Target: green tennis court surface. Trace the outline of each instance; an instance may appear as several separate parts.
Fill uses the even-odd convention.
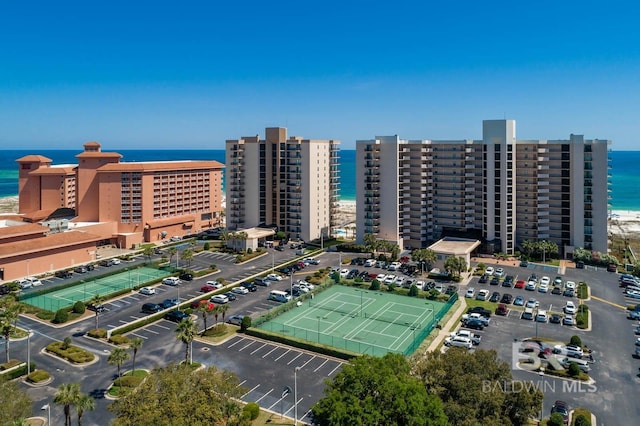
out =
[[[141,285],[146,282],[155,280],[169,275],[170,271],[144,267],[130,270],[92,280],[82,281],[76,285],[41,295],[33,294],[25,295],[20,298],[20,301],[36,307],[48,310],[54,312],[59,309],[71,307],[75,302],[80,301],[86,302],[92,298],[95,294],[106,295],[125,289],[132,289]]]
[[[354,352],[378,356],[391,352],[407,355],[411,354],[432,330],[449,308],[450,304],[423,299],[336,285],[323,292],[317,294],[311,299],[271,320],[259,325],[261,329]]]

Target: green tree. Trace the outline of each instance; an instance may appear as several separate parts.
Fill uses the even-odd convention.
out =
[[[209,302],[205,300],[198,305],[197,311],[201,314],[204,324],[203,336],[206,333],[207,329],[207,319],[212,310],[211,306]]]
[[[5,350],[6,362],[10,362],[10,353],[9,348],[10,336],[13,331],[15,327],[14,323],[16,319],[15,311],[8,308],[4,308],[6,309],[0,314],[0,333],[3,337],[5,342]]]
[[[428,394],[421,382],[411,375],[411,367],[405,358],[398,354],[388,354],[381,358],[366,355],[353,359],[351,364],[346,364],[343,368],[332,380],[328,381],[324,396],[312,408],[315,422],[320,425],[333,425],[337,424],[350,425],[360,424],[373,425],[401,424],[447,425],[447,419],[443,411],[442,403],[437,396]]]
[[[82,426],[82,420],[83,414],[87,411],[93,411],[95,408],[95,399],[88,395],[81,393],[75,403],[75,407],[77,412],[78,418],[78,426]]]
[[[180,340],[185,344],[185,363],[189,363],[190,345],[194,339],[197,332],[197,328],[195,322],[190,318],[185,318],[177,325],[176,332],[176,337]]]
[[[455,256],[451,256],[446,259],[444,266],[446,271],[450,273],[455,276],[460,276],[462,272],[467,271],[467,265],[465,259],[461,257]]]
[[[582,347],[582,343],[581,338],[577,335],[573,335],[570,339],[570,344]]]
[[[129,359],[129,355],[125,348],[114,348],[110,353],[108,360],[109,365],[117,365],[117,373],[118,377],[121,377],[121,367],[124,362]]]
[[[228,311],[230,307],[228,305],[224,304],[219,306],[219,311],[222,317],[222,321],[224,324],[226,312]]]
[[[174,246],[173,246],[168,249],[169,259],[169,264],[171,264],[173,257],[176,256],[178,251],[176,247]]]
[[[408,294],[410,297],[414,297],[418,296],[419,292],[419,291],[418,287],[414,284],[410,287]]]
[[[58,405],[62,405],[65,417],[65,426],[71,426],[71,407],[76,404],[80,397],[80,384],[76,383],[71,383],[69,384],[61,384],[58,389],[54,397],[53,402]]]
[[[183,250],[180,256],[180,258],[186,262],[188,267],[189,266],[190,266],[193,259],[194,254],[192,250],[190,249],[187,249]]]
[[[154,247],[149,245],[150,246],[146,246],[143,251],[143,255],[147,257],[147,261],[150,263],[151,262],[151,258],[155,252],[155,251]]]
[[[578,377],[580,374],[580,370],[581,372],[579,365],[575,362],[571,362],[569,365],[567,372],[570,377]]]
[[[591,422],[584,414],[580,413],[575,418],[574,422],[574,426],[591,426]]]
[[[223,370],[219,370],[212,366],[194,373],[188,366],[172,364],[164,368],[155,369],[137,388],[135,392],[131,392],[115,401],[109,408],[115,415],[112,426],[147,425],[163,426],[184,425],[210,425],[239,424],[238,410],[229,410],[228,404],[239,404],[235,401],[247,391],[241,387],[235,374]],[[235,411],[234,417],[227,417],[227,413]]]
[[[451,424],[460,425],[514,425],[519,426],[527,424],[528,418],[536,415],[541,411],[543,394],[532,385],[519,392],[511,392],[505,388],[505,383],[512,383],[512,374],[508,363],[498,359],[496,351],[476,350],[473,354],[461,348],[450,348],[446,353],[430,352],[416,362],[414,371],[424,385],[428,393],[440,396],[444,404],[444,410]]]
[[[374,234],[369,233],[365,233],[363,237],[364,244],[366,249],[371,253],[371,256],[375,258],[375,255],[377,250],[379,246],[379,242]]]
[[[0,408],[0,425],[4,425],[18,419],[22,419],[30,416],[32,411],[32,404],[33,402],[24,389],[20,387],[17,381],[9,381],[4,376],[0,376]]]
[[[562,426],[565,424],[564,421],[563,416],[559,413],[552,413],[549,420],[547,423],[547,426]]]
[[[143,343],[143,339],[138,337],[137,338],[131,339],[129,343],[130,350],[131,348],[132,350],[132,374],[135,374],[135,363],[138,350],[142,347]]]
[[[373,279],[370,286],[370,290],[376,291],[380,290],[380,281],[376,279]]]
[[[412,260],[420,264],[421,268],[421,272],[427,271],[428,272],[436,261],[437,257],[436,253],[432,250],[425,248],[417,249],[412,251],[411,256]]]
[[[96,330],[100,329],[99,328],[99,309],[96,308],[102,305],[102,304],[105,300],[105,298],[99,294],[96,294],[87,302],[95,307],[96,307],[94,311],[95,311],[95,320]]]

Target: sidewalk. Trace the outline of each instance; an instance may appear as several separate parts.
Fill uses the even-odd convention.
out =
[[[442,326],[437,335],[425,351],[431,352],[436,350],[444,340],[450,334],[450,330],[454,325],[458,323],[461,316],[466,310],[467,306],[464,298],[459,298],[460,304],[447,323]]]

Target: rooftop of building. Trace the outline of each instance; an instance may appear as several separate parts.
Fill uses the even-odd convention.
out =
[[[444,237],[427,248],[437,253],[452,255],[465,255],[470,253],[482,243],[478,240],[450,237]]]

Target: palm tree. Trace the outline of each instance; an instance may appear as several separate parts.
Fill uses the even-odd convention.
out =
[[[95,294],[88,302],[93,305],[95,306],[95,316],[96,330],[100,329],[99,328],[99,309],[97,309],[101,306],[105,299],[104,297],[98,294]]]
[[[151,261],[151,256],[154,254],[155,250],[153,247],[154,246],[146,246],[143,251],[143,254],[147,257],[149,264]]]
[[[221,307],[225,305],[216,305],[213,310],[214,317],[216,322],[216,327],[217,325],[219,316],[221,312]]]
[[[226,305],[221,305],[219,306],[220,312],[222,316],[222,321],[224,324],[225,319],[225,315],[228,310],[229,310],[229,306],[225,304]]]
[[[55,395],[53,401],[55,404],[62,405],[63,407],[65,418],[65,426],[71,426],[71,417],[70,412],[71,406],[76,404],[80,397],[80,383],[71,383],[69,384],[63,384],[58,387],[58,390]]]
[[[211,304],[207,301],[203,301],[198,306],[197,311],[201,313],[204,324],[203,336],[207,329],[207,320],[208,316],[211,312]]]
[[[130,341],[129,345],[133,352],[132,361],[132,374],[135,374],[135,362],[138,349],[142,346],[143,342],[143,338],[135,338]]]
[[[78,417],[78,426],[82,426],[82,417],[85,411],[91,411],[95,409],[95,399],[89,395],[81,393],[78,399],[75,404],[76,409]]]
[[[114,348],[111,352],[108,358],[108,363],[111,365],[117,365],[118,377],[121,377],[121,366],[125,361],[129,359],[129,355],[124,348]]]
[[[190,318],[185,318],[177,325],[176,332],[176,337],[182,341],[185,345],[185,364],[189,362],[190,345],[194,338],[197,332],[197,328],[195,322]]]
[[[171,264],[172,259],[177,253],[177,249],[174,245],[174,247],[170,247],[168,251],[169,255],[169,264]]]
[[[10,358],[9,347],[10,336],[15,327],[14,323],[17,319],[17,311],[14,310],[7,307],[0,315],[0,334],[4,337],[5,341],[5,346],[6,362],[9,362]]]
[[[193,259],[193,251],[189,249],[184,249],[180,256],[180,258],[183,260],[187,262],[187,266],[190,266]]]

